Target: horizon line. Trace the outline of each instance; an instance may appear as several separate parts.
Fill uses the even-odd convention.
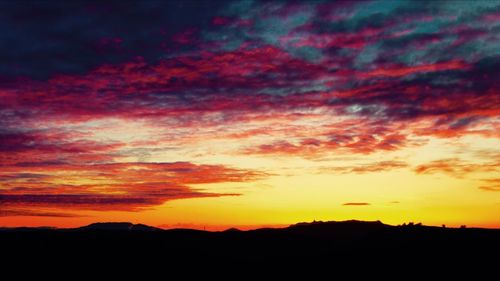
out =
[[[185,223],[151,225],[138,222],[139,223],[128,221],[98,221],[74,227],[60,227],[47,225],[35,226],[0,226],[0,229],[14,229],[25,228],[42,229],[67,230],[78,229],[97,224],[122,224],[141,225],[154,228],[161,230],[176,230],[180,229],[189,230],[195,230],[211,232],[220,232],[235,229],[241,231],[249,231],[261,229],[284,229],[289,227],[303,224],[308,225],[318,223],[342,223],[349,222],[372,223],[380,223],[387,226],[396,227],[429,227],[453,229],[483,229],[500,230],[500,227],[489,227],[461,224],[443,224],[439,225],[429,224],[425,224],[421,222],[406,222],[399,224],[389,224],[379,220],[366,220],[350,219],[348,220],[322,220],[304,221],[288,224],[259,224],[237,225],[209,225]]]

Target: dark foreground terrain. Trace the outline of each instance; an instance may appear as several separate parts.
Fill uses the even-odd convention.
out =
[[[498,268],[498,256],[500,252],[500,230],[468,228],[464,229],[432,227],[416,225],[408,226],[392,226],[377,222],[346,221],[342,222],[325,222],[303,223],[280,229],[261,229],[246,231],[232,229],[221,232],[212,232],[184,229],[164,230],[142,225],[135,225],[128,223],[100,223],[74,229],[18,228],[0,229],[1,254],[9,263],[30,265],[50,264],[57,267],[92,268],[96,267],[111,268],[118,264],[121,271],[133,270],[139,266],[170,271],[181,270],[196,271],[205,268],[224,271],[229,268],[244,268],[248,271],[262,266],[276,268],[282,267],[289,271],[309,265],[339,270],[347,266],[354,266],[364,270],[368,266],[379,269],[399,267],[406,267],[418,272],[431,267],[440,268],[451,263],[456,273],[473,264],[486,270]]]

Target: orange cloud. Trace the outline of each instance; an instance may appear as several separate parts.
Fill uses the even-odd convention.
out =
[[[49,217],[68,218],[81,217],[81,215],[71,214],[72,213],[58,212],[39,210],[34,211],[23,209],[1,208],[0,211],[0,217],[12,217],[21,216],[42,217]]]
[[[496,161],[495,162],[481,163],[480,164],[474,163],[469,163],[458,158],[452,158],[448,159],[435,160],[429,163],[417,166],[414,170],[417,174],[422,174],[445,173],[460,178],[464,176],[464,174],[475,172],[490,172],[498,170],[500,166],[500,162]]]
[[[486,185],[480,186],[479,189],[486,191],[500,192],[500,178],[497,178],[493,179],[483,179],[482,181],[486,183]]]
[[[26,167],[11,167],[8,173],[3,172],[0,176],[3,188],[0,194],[0,205],[12,208],[27,208],[52,207],[69,209],[114,210],[134,211],[161,204],[169,200],[198,197],[228,196],[238,194],[209,193],[189,186],[195,184],[229,182],[243,182],[256,180],[265,177],[266,173],[255,171],[238,169],[217,165],[197,165],[189,162],[155,163],[130,162],[129,163],[89,164],[75,165],[61,164],[34,166],[29,168],[30,173],[25,173]]]

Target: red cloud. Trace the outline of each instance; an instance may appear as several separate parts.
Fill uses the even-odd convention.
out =
[[[68,218],[81,217],[81,215],[79,215],[68,213],[58,212],[39,210],[35,211],[22,209],[1,208],[3,209],[0,209],[0,217],[24,216],[43,217],[53,217]]]
[[[324,157],[326,152],[331,151],[362,154],[368,154],[382,150],[396,150],[404,147],[417,145],[417,143],[408,139],[402,134],[392,133],[397,126],[393,125],[382,126],[376,122],[368,120],[359,119],[352,121],[346,121],[332,124],[332,126],[326,126],[318,132],[311,131],[314,134],[318,134],[314,137],[305,137],[294,142],[282,140],[243,149],[242,152],[246,154],[271,155],[271,154],[280,155],[300,156],[311,159]]]
[[[212,24],[217,25],[225,25],[231,22],[231,19],[226,17],[221,17],[217,16],[212,19]]]
[[[378,76],[397,77],[406,76],[414,73],[423,72],[432,72],[450,70],[465,70],[468,65],[460,61],[448,61],[448,62],[429,64],[420,65],[414,66],[405,66],[386,68],[379,68],[372,71],[360,74],[359,77],[364,78],[369,78]]]
[[[2,184],[4,188],[0,194],[0,203],[4,206],[11,208],[44,208],[48,207],[70,209],[115,210],[133,211],[161,204],[169,200],[186,198],[237,195],[232,194],[209,193],[188,186],[195,184],[229,182],[242,182],[256,180],[268,175],[264,173],[247,170],[243,170],[216,165],[198,165],[187,162],[161,163],[149,163],[133,162],[125,163],[72,165],[65,164],[44,166],[22,167],[9,167],[9,174],[4,174]],[[32,174],[25,174],[25,170],[30,170]],[[60,184],[61,180],[67,184]]]
[[[18,126],[33,131],[36,122],[49,123],[79,122],[107,118],[144,119],[161,124],[170,130],[182,128],[194,129],[212,127],[218,132],[220,127],[234,127],[235,131],[221,137],[234,138],[248,138],[259,134],[274,138],[253,148],[242,149],[243,153],[294,155],[313,158],[335,150],[366,154],[382,150],[397,150],[413,144],[413,136],[455,137],[470,134],[476,134],[487,137],[499,137],[500,96],[498,92],[498,61],[493,58],[482,61],[474,61],[453,57],[448,59],[424,60],[418,65],[398,64],[390,57],[397,54],[397,50],[384,54],[368,66],[356,67],[356,59],[363,47],[378,40],[392,38],[387,29],[399,24],[417,21],[428,21],[429,17],[420,14],[405,18],[396,18],[388,20],[379,26],[361,26],[354,31],[316,32],[314,22],[309,22],[295,28],[281,38],[282,44],[266,45],[261,42],[246,42],[236,49],[210,48],[197,49],[209,44],[194,36],[201,30],[187,29],[171,38],[178,43],[193,45],[193,52],[174,53],[153,63],[141,58],[118,64],[104,64],[84,74],[56,75],[45,81],[14,79],[0,88],[0,114],[5,117],[0,125],[12,127]],[[0,154],[4,150],[2,163],[14,163],[18,159],[36,156],[47,162],[65,160],[66,154],[78,153],[89,161],[110,162],[119,144],[96,143],[64,136],[51,136],[44,133],[16,133],[0,141]],[[346,116],[356,121],[346,128],[340,120],[316,127],[315,122],[308,122],[313,114],[320,111],[325,116]],[[431,35],[440,38],[450,32],[455,32],[468,40],[483,35],[465,26],[460,26]],[[295,55],[290,51],[300,47],[312,47],[323,56],[318,61],[312,62]],[[214,17],[213,22],[221,31],[227,25],[236,28],[244,28],[236,23],[242,20]],[[295,14],[302,6],[286,6],[277,15],[285,18]],[[258,125],[247,131],[237,131],[241,123]],[[407,36],[411,26],[398,33],[400,38]],[[413,46],[414,40],[402,40]],[[424,36],[417,41],[421,42],[430,38]],[[191,136],[198,141],[205,138]],[[102,153],[90,153],[96,149]]]
[[[121,143],[108,143],[85,140],[85,135],[74,132],[70,133],[53,129],[51,130],[8,130],[0,131],[0,165],[5,170],[8,166],[31,162],[36,158],[36,162],[51,163],[74,162],[75,160],[79,163],[86,162],[99,162],[110,161],[117,156],[111,154],[124,145]]]

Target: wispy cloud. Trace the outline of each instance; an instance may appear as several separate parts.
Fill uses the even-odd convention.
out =
[[[82,215],[75,214],[62,212],[55,212],[45,211],[35,210],[17,209],[4,208],[0,209],[0,217],[24,216],[41,217],[48,217],[65,218],[69,218],[82,217]]]
[[[346,206],[366,206],[371,205],[370,203],[362,202],[347,202],[349,203],[344,203],[341,205]]]
[[[471,163],[467,161],[456,158],[451,158],[449,159],[442,159],[433,161],[427,164],[423,164],[416,167],[414,170],[417,174],[422,174],[445,173],[459,178],[469,173],[482,172],[489,172],[498,171],[500,168],[500,163],[497,161],[491,161],[484,163]]]
[[[320,173],[344,173],[348,174],[353,173],[375,173],[394,170],[395,169],[407,168],[409,166],[406,162],[400,161],[381,161],[377,162],[355,165],[351,166],[340,166],[324,167],[320,168]]]
[[[481,186],[480,185],[479,189],[486,191],[500,192],[500,179],[483,179],[482,181],[486,184]]]

